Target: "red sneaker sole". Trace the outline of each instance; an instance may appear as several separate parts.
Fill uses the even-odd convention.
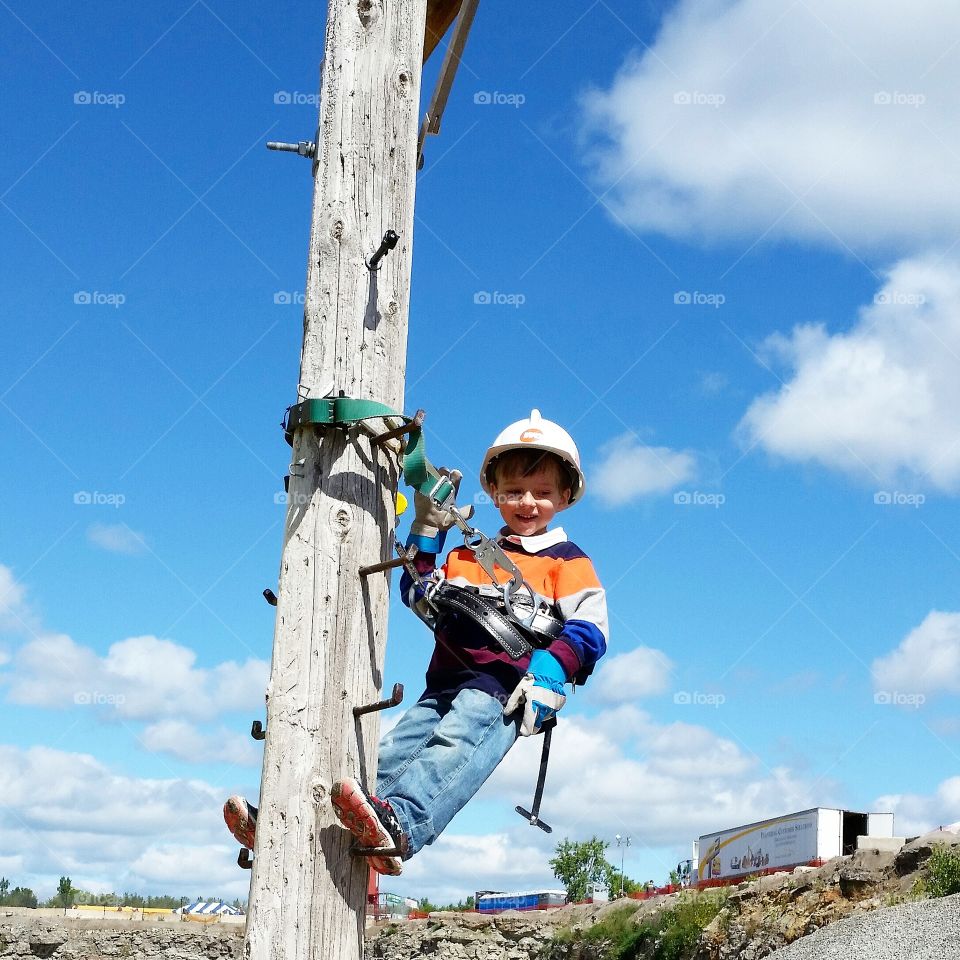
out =
[[[225,822],[232,835],[241,845],[253,850],[255,843],[255,836],[256,826],[247,815],[246,805],[241,805],[231,797],[224,805],[223,813]]]
[[[374,848],[395,846],[395,841],[383,828],[373,808],[355,780],[347,778],[336,783],[331,792],[331,801],[335,814],[340,822],[357,840],[360,846]],[[381,874],[396,876],[401,874],[402,866],[399,858],[369,856],[368,859],[372,868]]]

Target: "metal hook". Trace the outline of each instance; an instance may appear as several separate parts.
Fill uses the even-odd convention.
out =
[[[388,252],[396,247],[399,240],[399,235],[391,229],[385,232],[380,245],[373,255],[366,263],[368,269],[375,272],[379,269],[379,263]]]
[[[399,705],[402,701],[404,693],[404,688],[402,683],[395,683],[393,687],[392,696],[388,699],[383,700],[373,703],[353,708],[353,715],[356,717],[369,713],[385,709]]]

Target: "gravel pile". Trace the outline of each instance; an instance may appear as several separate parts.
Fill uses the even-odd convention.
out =
[[[960,960],[960,894],[953,896],[904,904],[843,919],[770,954],[776,960]]]

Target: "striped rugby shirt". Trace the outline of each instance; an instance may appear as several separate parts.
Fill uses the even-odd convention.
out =
[[[538,597],[546,600],[565,625],[562,633],[545,648],[561,663],[569,681],[583,684],[605,652],[609,633],[605,592],[587,555],[559,528],[531,537],[517,536],[504,527],[497,542],[508,553]],[[435,651],[428,667],[425,694],[454,693],[463,689],[480,689],[497,698],[510,694],[529,666],[530,655],[515,661],[469,618],[452,617],[435,635]],[[454,585],[479,587],[482,593],[498,594],[485,571],[477,564],[474,553],[465,546],[452,550],[437,573]],[[425,578],[436,571],[436,554],[421,551],[415,561],[418,570]],[[409,607],[412,579],[405,571],[401,580],[401,597]],[[511,579],[505,570],[495,570],[501,584]],[[442,549],[443,534],[436,544]]]

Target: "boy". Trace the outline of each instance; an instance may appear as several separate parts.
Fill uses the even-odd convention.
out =
[[[561,528],[547,529],[556,514],[581,498],[585,484],[576,445],[566,431],[533,410],[530,417],[505,427],[485,455],[479,479],[505,520],[498,541],[540,600],[544,600],[564,626],[558,636],[517,661],[468,616],[443,615],[435,631],[436,647],[427,671],[425,693],[380,743],[376,795],[369,795],[354,777],[336,781],[330,795],[336,816],[363,847],[397,849],[401,855],[370,856],[372,868],[387,875],[400,875],[401,862],[436,840],[453,817],[479,789],[520,736],[534,735],[564,705],[563,684],[583,683],[605,651],[608,628],[604,591],[587,556],[568,539]],[[407,543],[419,546],[416,565],[421,578],[438,577],[455,586],[479,588],[479,594],[494,598],[500,595],[467,546],[453,550],[438,571],[435,563],[454,518],[418,493],[415,518]],[[240,798],[230,798],[224,812],[229,826],[241,842],[252,847],[256,811]],[[409,573],[401,578],[401,596],[407,606],[423,602]],[[510,580],[508,572],[497,569],[499,582]]]

